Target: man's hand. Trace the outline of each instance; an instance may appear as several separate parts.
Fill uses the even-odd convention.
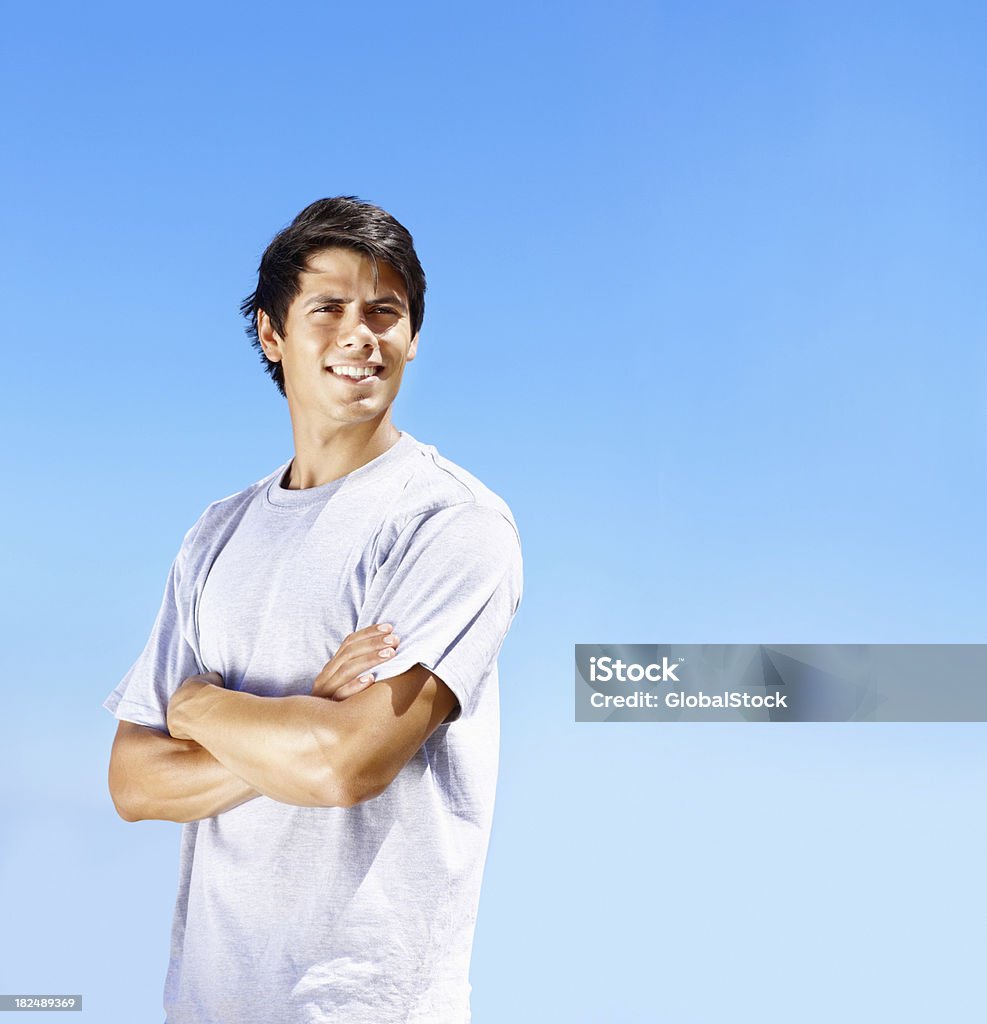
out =
[[[370,670],[394,656],[399,640],[393,633],[391,624],[376,624],[348,635],[331,659],[322,669],[313,684],[312,695],[332,700],[341,701],[364,690],[376,681]]]
[[[189,677],[180,685],[170,699],[167,711],[167,727],[172,738],[177,739],[190,740],[194,738],[187,732],[186,724],[187,718],[183,718],[183,713],[187,712],[189,703],[206,686],[213,686],[224,687],[224,679],[219,673],[209,672]]]
[[[312,696],[341,701],[360,692],[374,683],[375,679],[370,670],[393,656],[400,640],[393,634],[391,624],[376,624],[348,635],[331,659],[323,668],[313,683]],[[223,677],[215,671],[192,676],[184,680],[170,699],[167,712],[167,726],[172,739],[194,740],[188,728],[190,706],[206,686],[224,687]]]

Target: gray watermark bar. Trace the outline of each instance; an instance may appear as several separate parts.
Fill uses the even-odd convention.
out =
[[[820,644],[816,645],[690,644],[576,644],[575,649],[575,719],[581,722],[613,721],[764,722],[987,722],[987,644]]]
[[[38,994],[28,994],[0,994],[0,1011],[82,1011],[82,996],[78,994],[72,995]]]

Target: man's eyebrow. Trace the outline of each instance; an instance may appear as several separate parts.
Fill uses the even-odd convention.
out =
[[[306,303],[306,308],[311,308],[318,305],[339,304],[346,304],[352,302],[353,298],[321,294],[310,297]],[[406,307],[404,302],[399,296],[392,294],[385,294],[369,301],[369,305],[387,304],[388,303],[398,305],[403,311]]]
[[[386,294],[373,299],[371,304],[392,304],[397,305],[403,309],[405,308],[405,303],[400,297],[394,294]]]

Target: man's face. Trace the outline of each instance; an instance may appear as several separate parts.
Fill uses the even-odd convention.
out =
[[[293,422],[315,429],[386,419],[399,389],[405,365],[415,357],[418,337],[412,336],[407,294],[399,274],[388,264],[378,260],[379,279],[375,288],[372,262],[362,254],[345,248],[330,248],[309,256],[306,271],[300,274],[300,290],[288,309],[283,336],[278,334],[264,312],[259,313],[258,332],[267,357],[282,364],[286,394]]]

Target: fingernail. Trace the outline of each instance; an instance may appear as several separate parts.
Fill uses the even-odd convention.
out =
[[[385,638],[383,642],[386,644],[396,645],[398,643],[398,639],[395,635],[390,635]]]
[[[381,658],[388,658],[393,656],[395,652],[390,648],[384,648],[379,652]]]
[[[377,628],[381,632],[385,633],[390,632],[393,628],[391,624],[378,624]]]
[[[373,676],[369,674],[365,674],[359,677],[359,681],[364,682],[369,682],[373,681]]]

